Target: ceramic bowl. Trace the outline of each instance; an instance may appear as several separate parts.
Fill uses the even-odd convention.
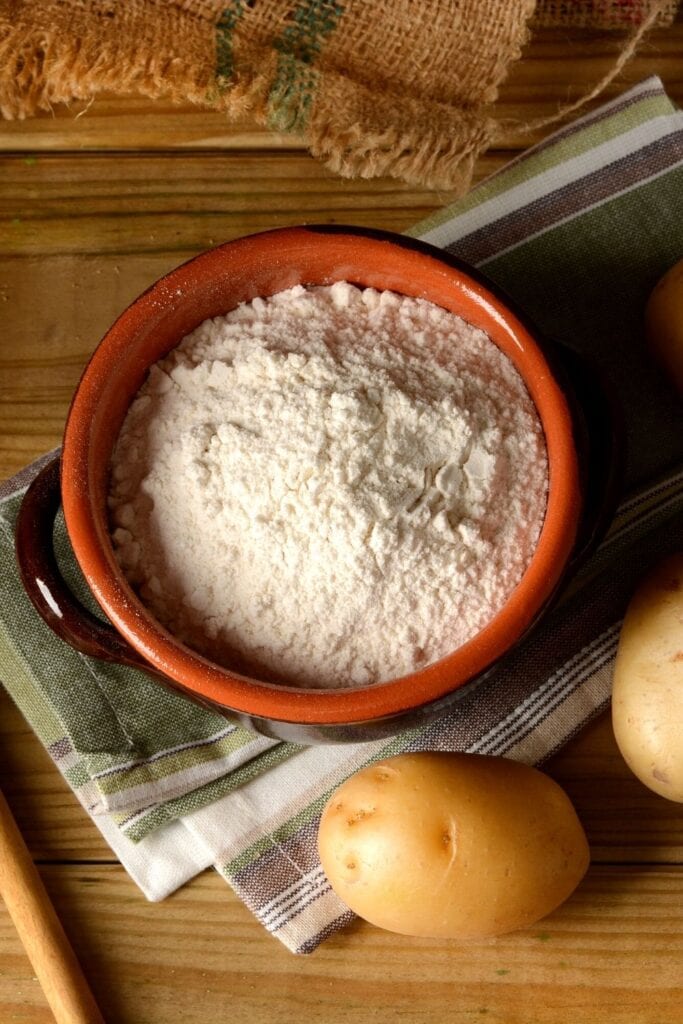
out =
[[[607,518],[614,457],[611,426],[598,390],[575,359],[543,338],[482,275],[433,247],[400,236],[356,228],[304,227],[277,230],[235,240],[204,253],[161,278],[119,317],[94,352],[74,396],[64,436],[60,467],[49,465],[27,494],[19,523],[17,547],[25,587],[41,614],[63,638],[92,656],[132,664],[192,698],[264,734],[302,742],[363,740],[386,735],[443,711],[465,693],[465,688],[491,670],[534,626]],[[316,690],[268,684],[216,665],[179,642],[150,615],[123,577],[113,554],[106,513],[109,463],[115,441],[128,408],[151,366],[205,319],[223,314],[243,302],[300,284],[325,285],[339,280],[424,298],[483,328],[517,367],[536,406],[545,435],[549,464],[549,489],[546,515],[535,553],[523,577],[502,610],[476,636],[444,658],[412,674],[370,686]],[[96,600],[111,626],[89,615],[69,593],[59,575],[51,550],[52,519],[61,501],[73,551]]]

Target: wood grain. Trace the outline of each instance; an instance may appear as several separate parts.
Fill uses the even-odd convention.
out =
[[[0,895],[38,979],[43,993],[58,1024],[105,1024],[75,955],[10,811],[4,796],[0,793]]]
[[[105,154],[65,154],[37,156],[27,165],[27,157],[5,155],[0,161],[3,185],[0,203],[0,251],[10,256],[93,255],[126,255],[137,252],[187,252],[220,243],[244,233],[303,222],[352,223],[403,230],[453,199],[451,193],[415,189],[382,178],[369,182],[343,180],[326,171],[314,158],[302,153],[177,153],[170,154],[116,154],[116,175],[112,177],[112,157]]]
[[[64,861],[114,863],[116,858],[96,827],[81,806],[43,747],[4,689],[0,687],[0,777],[3,781],[3,789],[23,838],[35,861],[59,862]]]
[[[661,868],[594,867],[573,897],[539,926],[507,937],[461,945],[452,941],[406,939],[357,922],[307,957],[294,957],[266,934],[216,874],[208,872],[159,906],[145,903],[120,867],[61,865],[41,870],[54,903],[68,923],[69,933],[97,997],[115,1024],[168,1024],[172,1021],[299,1024],[301,1020],[363,1024],[496,1021],[500,1024],[635,1024],[673,1024],[680,1020],[683,917],[683,880],[678,872]],[[4,917],[0,915],[0,966],[7,1018],[31,1024],[46,1021],[39,992],[26,980],[16,940]]]

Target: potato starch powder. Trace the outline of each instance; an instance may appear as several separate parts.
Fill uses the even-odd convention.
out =
[[[397,677],[439,659],[472,637],[501,609],[531,559],[544,518],[547,493],[547,459],[540,421],[519,374],[484,332],[428,302],[340,283],[327,287],[295,287],[267,299],[256,298],[225,316],[204,322],[153,368],[127,415],[113,455],[110,506],[115,551],[124,573],[156,618],[185,643],[218,662],[275,682],[314,687],[365,684]]]

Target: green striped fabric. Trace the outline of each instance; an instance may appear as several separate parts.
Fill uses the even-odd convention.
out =
[[[51,631],[36,617],[23,591],[12,551],[14,526],[23,491],[12,493],[11,484],[0,498],[0,543],[3,555],[0,576],[0,671],[4,683],[20,707],[32,706],[37,730],[58,765],[93,813],[115,813],[124,823],[134,817],[138,835],[145,834],[141,821],[148,820],[150,828],[159,820],[160,806],[166,807],[163,820],[183,813],[187,806],[174,803],[192,793],[195,806],[203,791],[209,800],[231,788],[258,769],[264,770],[281,759],[280,744],[248,732],[160,687],[135,670],[86,658],[55,638]],[[92,611],[96,609],[72,554],[61,518],[55,528],[55,548],[60,566],[75,593]],[[49,708],[50,715],[43,726],[42,709]]]
[[[0,676],[86,809],[149,899],[160,899],[207,864],[214,864],[266,927],[292,950],[306,953],[350,918],[322,875],[314,841],[320,810],[328,794],[351,772],[373,759],[406,749],[456,749],[502,754],[536,764],[546,758],[607,704],[621,614],[643,563],[683,544],[683,406],[645,352],[642,339],[642,308],[653,283],[683,252],[683,117],[673,108],[657,78],[648,80],[524,154],[452,207],[416,227],[413,233],[481,267],[552,337],[590,358],[610,378],[623,409],[627,440],[626,477],[629,492],[608,535],[555,611],[494,675],[467,692],[456,708],[427,726],[372,744],[301,748],[256,737],[158,687],[138,673],[86,659],[59,643],[37,618],[21,590],[12,554],[14,524],[22,493],[40,463],[0,487]],[[55,538],[63,571],[84,601],[89,599],[69,549],[62,523]]]

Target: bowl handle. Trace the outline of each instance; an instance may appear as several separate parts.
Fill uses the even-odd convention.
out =
[[[52,541],[54,521],[60,506],[60,457],[58,456],[44,467],[28,488],[21,505],[17,522],[15,546],[21,579],[28,596],[41,617],[57,636],[81,653],[96,658],[154,672],[150,665],[117,632],[113,627],[101,621],[86,609],[70,591],[58,568]]]

